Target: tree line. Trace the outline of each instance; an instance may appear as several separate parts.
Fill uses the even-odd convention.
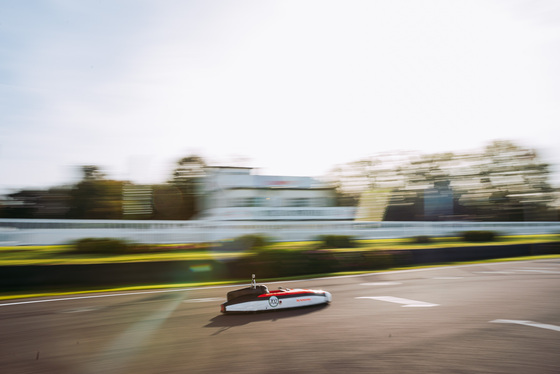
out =
[[[390,190],[390,199],[388,208],[385,212],[384,221],[444,220],[513,221],[557,221],[559,216],[558,203],[559,190],[550,185],[550,166],[542,161],[535,150],[522,147],[510,141],[503,140],[490,143],[483,150],[459,153],[446,153],[424,154],[409,152],[384,153],[333,168],[329,176],[330,180],[337,188],[340,205],[355,205],[364,192]],[[429,193],[433,196],[450,196],[451,214],[436,216],[427,216],[426,204]]]
[[[0,202],[0,218],[39,218],[62,219],[115,219],[187,220],[194,218],[199,212],[198,202],[200,191],[199,187],[206,163],[204,159],[195,154],[178,160],[175,168],[165,183],[146,186],[134,184],[128,181],[115,180],[107,177],[98,165],[85,165],[81,167],[82,176],[80,181],[74,185],[49,188],[45,190],[22,190],[7,195],[5,200]]]
[[[338,206],[358,206],[363,194],[390,191],[383,220],[395,221],[440,220],[523,221],[557,221],[559,216],[558,206],[553,205],[560,191],[549,184],[549,165],[541,161],[535,150],[525,148],[508,141],[494,141],[480,151],[427,154],[408,152],[383,153],[335,167],[322,178],[333,186]],[[49,188],[45,190],[23,190],[9,194],[0,204],[0,218],[122,219],[185,220],[196,218],[200,212],[201,184],[207,162],[196,154],[178,160],[166,183],[145,186],[108,178],[97,165],[81,166],[82,178],[76,185]],[[428,196],[447,196],[449,208],[445,214],[428,214]]]

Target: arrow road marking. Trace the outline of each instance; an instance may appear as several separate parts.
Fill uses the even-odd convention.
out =
[[[529,326],[541,328],[548,329],[556,331],[560,331],[560,326],[545,324],[540,323],[531,321],[517,320],[516,320],[497,319],[489,322],[494,323],[503,323],[516,324]]]
[[[366,296],[364,297],[357,297],[357,299],[371,299],[381,301],[391,302],[394,303],[403,304],[402,307],[432,307],[440,305],[436,304],[425,302],[413,300],[401,298],[389,296],[380,296],[376,297]]]

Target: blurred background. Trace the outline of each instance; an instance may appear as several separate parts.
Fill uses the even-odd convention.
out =
[[[417,154],[400,152],[385,153],[337,166],[321,179],[301,177],[259,175],[252,167],[208,166],[204,158],[194,155],[181,158],[165,183],[155,184],[141,184],[110,178],[96,165],[81,166],[82,178],[76,184],[39,189],[25,189],[7,194],[1,199],[0,218],[102,219],[111,220],[130,219],[165,220],[216,219],[286,219],[284,212],[272,217],[256,217],[254,212],[265,208],[288,211],[295,208],[304,209],[300,219],[351,219],[368,221],[557,221],[559,216],[560,190],[551,184],[549,166],[540,159],[534,150],[523,148],[508,141],[495,141],[479,152],[461,153]],[[340,216],[320,217],[309,216],[326,207],[352,207]],[[279,189],[290,191],[280,195]]]

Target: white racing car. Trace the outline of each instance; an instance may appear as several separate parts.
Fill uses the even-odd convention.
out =
[[[237,290],[231,291],[227,293],[227,301],[221,305],[221,313],[252,312],[304,307],[330,303],[332,299],[332,295],[328,291],[305,289],[289,289],[281,288],[271,291],[264,285],[257,285],[253,273],[251,286]]]

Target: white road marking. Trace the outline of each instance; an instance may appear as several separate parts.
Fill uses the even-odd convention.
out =
[[[529,326],[552,330],[556,331],[560,331],[560,326],[553,325],[549,324],[544,324],[536,322],[530,321],[519,320],[515,320],[497,319],[489,322],[493,323],[497,323],[516,324]]]
[[[199,287],[191,288],[169,289],[146,291],[140,291],[120,293],[108,294],[82,295],[84,296],[67,297],[50,299],[29,300],[17,302],[6,303],[0,304],[0,307],[14,305],[20,305],[29,304],[50,302],[61,301],[66,301],[88,299],[109,297],[128,296],[151,294],[188,291],[212,289],[229,288],[239,287],[239,285],[228,285],[226,286],[215,286]]]
[[[530,272],[535,273],[552,274],[560,274],[560,271],[543,270],[531,269],[520,269],[515,271],[522,272]]]
[[[473,272],[476,274],[515,274],[515,272],[509,271],[482,271],[478,272]]]
[[[425,302],[413,300],[401,298],[389,296],[382,296],[374,297],[366,296],[364,297],[357,297],[357,299],[370,299],[389,302],[403,304],[402,307],[432,307],[440,305],[436,304]]]
[[[362,283],[359,285],[366,286],[385,286],[394,285],[398,285],[402,284],[401,282],[387,281],[385,282],[374,282]]]

